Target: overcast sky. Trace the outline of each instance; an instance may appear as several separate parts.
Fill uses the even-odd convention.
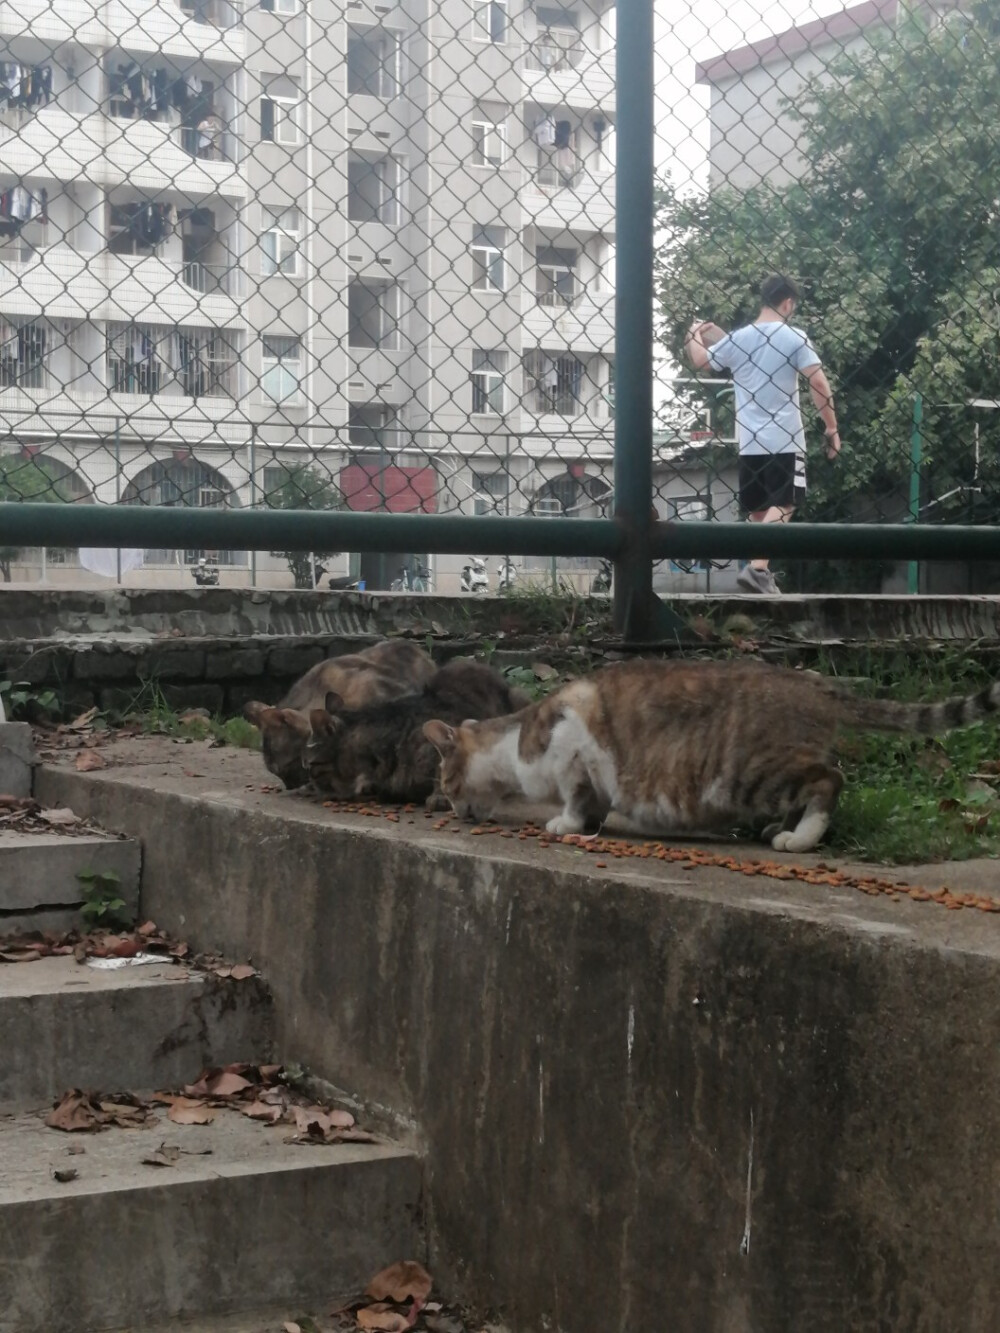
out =
[[[695,84],[695,63],[817,18],[825,17],[851,6],[840,0],[727,0],[656,0],[656,22],[658,163],[670,171],[678,185],[707,183],[708,89]]]

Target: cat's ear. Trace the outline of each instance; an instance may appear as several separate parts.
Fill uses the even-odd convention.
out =
[[[307,737],[310,733],[310,719],[303,711],[289,708],[268,710],[274,715],[271,719],[265,718],[265,723],[269,720],[284,725],[301,737]]]
[[[422,731],[425,737],[443,755],[451,752],[454,748],[456,741],[456,730],[441,720],[432,720],[424,723]]]
[[[312,738],[328,737],[333,735],[339,728],[339,720],[324,709],[311,709],[309,717]]]
[[[335,691],[328,691],[325,697],[325,709],[328,714],[335,715],[345,711],[345,703],[343,697]]]
[[[243,715],[245,719],[259,727],[261,716],[267,711],[269,706],[261,701],[255,700],[250,700],[244,706],[243,711]]]

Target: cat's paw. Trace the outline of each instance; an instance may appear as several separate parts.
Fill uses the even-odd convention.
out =
[[[583,832],[585,826],[583,820],[568,817],[563,813],[547,821],[546,830],[550,833],[557,835],[563,835]]]
[[[778,833],[782,831],[783,827],[781,821],[774,821],[763,828],[760,835],[761,841],[776,846],[774,839]]]
[[[820,840],[820,835],[815,834],[811,831],[801,832],[797,830],[783,830],[774,835],[771,841],[771,845],[775,850],[787,852],[801,852],[813,850]]]

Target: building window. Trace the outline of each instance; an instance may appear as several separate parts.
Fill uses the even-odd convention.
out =
[[[536,293],[539,304],[546,306],[565,307],[573,304],[579,293],[578,289],[576,267],[579,255],[576,249],[550,246],[538,246],[536,250]]]
[[[25,320],[5,320],[0,323],[0,388],[44,388],[46,383],[47,330],[43,324]]]
[[[299,0],[260,0],[260,8],[265,11],[274,13],[283,16],[288,16],[296,14],[299,8]]]
[[[474,230],[471,250],[473,263],[473,273],[472,290],[480,292],[503,292],[506,287],[506,268],[504,254],[507,241],[506,231],[503,227],[487,226],[477,226]]]
[[[295,80],[284,76],[267,79],[265,92],[260,99],[260,126],[261,140],[274,142],[288,146],[296,146],[302,142],[302,104],[301,91]]]
[[[349,94],[365,94],[384,100],[391,100],[399,95],[400,87],[401,42],[399,34],[381,27],[359,27],[348,24],[347,65],[347,90]]]
[[[473,470],[472,475],[472,485],[474,492],[474,512],[476,516],[482,516],[505,513],[507,507],[507,499],[509,492],[509,482],[507,474],[503,472],[485,473]]]
[[[506,373],[508,354],[504,351],[476,350],[472,354],[472,415],[502,415],[505,410],[504,378]]]
[[[366,405],[349,407],[348,436],[352,452],[380,452],[396,455],[401,450],[401,434],[395,409],[386,405]]]
[[[138,256],[154,254],[162,243],[172,234],[176,220],[176,210],[168,204],[136,202],[109,206],[108,250],[115,255]]]
[[[232,397],[235,360],[233,348],[223,334],[214,330],[180,329],[178,333],[179,373],[182,395],[190,397]]]
[[[531,388],[530,410],[539,415],[552,414],[576,416],[584,409],[582,396],[584,369],[583,363],[571,354],[555,354],[534,350],[525,355],[525,372]]]
[[[535,11],[538,34],[529,49],[529,68],[551,72],[563,71],[577,68],[583,56],[583,47],[580,37],[580,21],[577,13],[559,7],[537,6]]]
[[[302,369],[302,346],[299,338],[281,335],[263,335],[261,388],[267,397],[277,403],[287,403],[298,399]]]
[[[183,328],[113,323],[107,326],[108,389],[112,393],[126,393],[150,396],[169,394],[191,397],[235,397],[236,349],[223,333],[214,329]]]
[[[300,272],[300,256],[301,222],[299,210],[294,207],[270,206],[264,205],[263,210],[262,256],[261,269],[263,276],[279,274],[295,278]]]
[[[508,21],[507,0],[473,0],[473,36],[475,40],[498,44],[506,43]]]
[[[485,104],[474,111],[472,123],[473,151],[473,164],[479,166],[502,167],[507,159],[507,113],[506,108],[493,104]]]
[[[348,219],[357,222],[375,221],[390,226],[399,225],[401,218],[401,191],[402,173],[400,161],[390,156],[369,159],[352,153],[348,160]]]
[[[391,284],[353,280],[348,286],[349,323],[348,345],[357,348],[392,349],[398,347],[399,301],[398,289]]]

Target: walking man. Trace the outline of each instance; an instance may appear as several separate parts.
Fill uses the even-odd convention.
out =
[[[805,434],[799,400],[799,375],[805,376],[813,403],[824,424],[827,458],[836,458],[841,446],[831,389],[819,357],[805,332],[789,323],[800,296],[795,283],[784,274],[769,275],[761,287],[761,309],[755,321],[728,334],[711,321],[695,321],[685,336],[685,350],[694,370],[730,371],[733,380],[739,443],[739,499],[751,522],[788,522],[805,493]],[[757,558],[739,572],[736,583],[747,592],[770,595],[781,594],[766,560]]]

